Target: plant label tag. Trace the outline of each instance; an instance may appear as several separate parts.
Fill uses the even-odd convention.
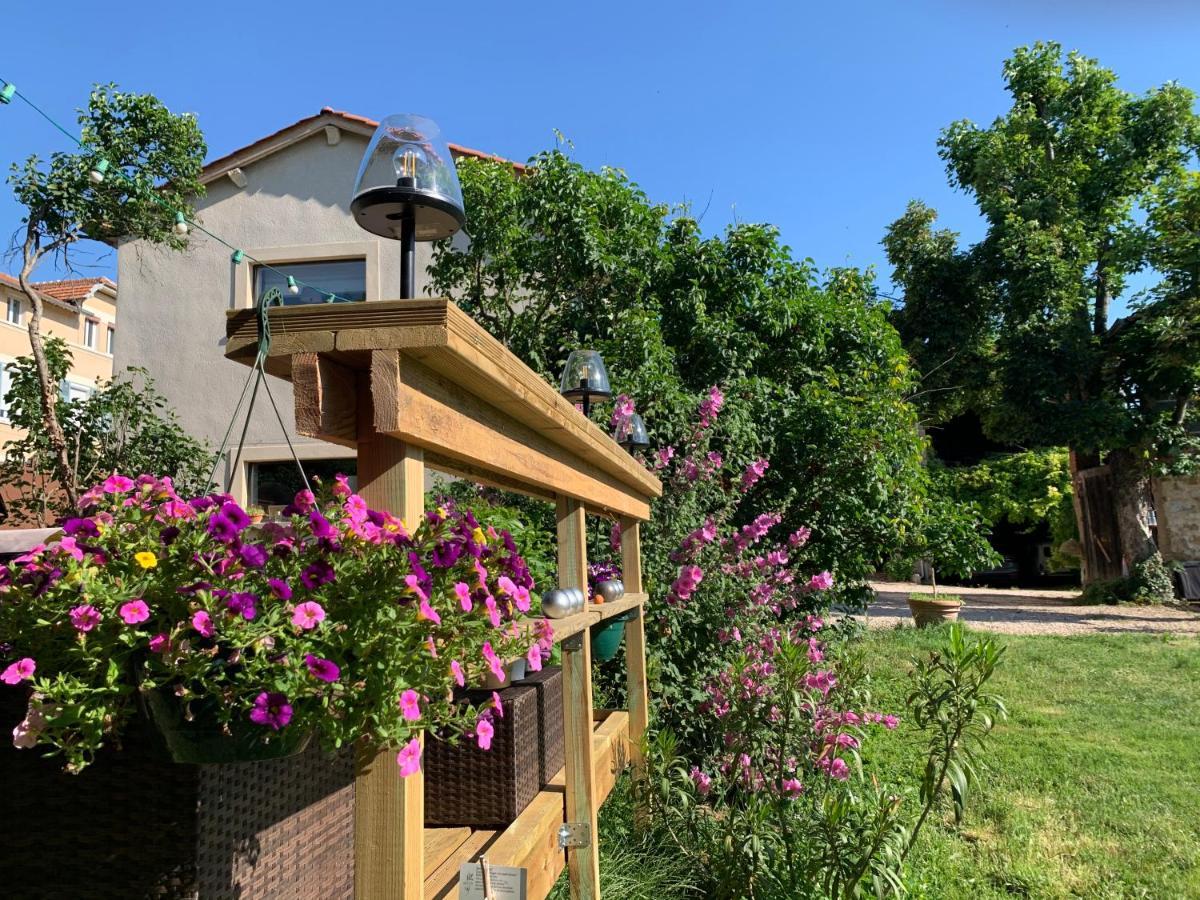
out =
[[[465,863],[460,868],[459,895],[460,900],[527,900],[527,870],[523,868],[489,865],[488,870],[491,892],[491,898],[485,895],[483,874],[479,863]]]

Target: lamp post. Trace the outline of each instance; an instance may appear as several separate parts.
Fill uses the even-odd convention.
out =
[[[590,414],[591,400],[596,399],[607,399],[611,397],[611,389],[605,365],[599,353],[592,350],[574,350],[569,356],[561,379],[560,390],[562,395],[573,401],[581,402],[585,416]]]
[[[351,209],[357,223],[366,231],[401,242],[401,299],[410,299],[415,296],[415,243],[446,239],[458,232],[465,222],[465,211],[454,161],[436,123],[425,117],[409,114],[395,114],[381,121],[366,151],[356,180]]]
[[[617,424],[613,436],[617,443],[631,454],[636,450],[643,449],[650,446],[648,434],[642,417],[637,413],[632,413],[625,419]]]

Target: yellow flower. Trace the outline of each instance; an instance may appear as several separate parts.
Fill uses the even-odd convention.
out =
[[[473,542],[480,545],[486,545],[487,541],[485,534],[480,527],[477,527],[473,530],[472,537]]]
[[[158,558],[153,552],[147,551],[142,551],[135,554],[135,559],[140,566],[144,569],[155,568],[158,564]]]

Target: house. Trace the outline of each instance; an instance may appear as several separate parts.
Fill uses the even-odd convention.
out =
[[[287,302],[322,302],[327,293],[365,302],[399,297],[401,257],[399,243],[364,232],[355,222],[349,208],[358,168],[377,121],[327,108],[205,165],[201,177],[208,194],[196,202],[197,222],[243,252],[244,258],[236,262],[229,247],[193,228],[185,252],[171,252],[135,239],[118,244],[118,268],[124,314],[137,326],[124,332],[115,357],[118,367],[145,366],[178,414],[183,428],[217,447],[227,428],[246,377],[246,368],[228,363],[223,356],[225,310],[251,307],[258,296],[272,287],[286,287],[282,276],[255,264],[250,257],[279,268],[312,286]],[[265,398],[260,396],[236,471],[228,453],[219,476],[229,477],[232,493],[244,502],[265,505],[288,502],[299,484],[287,442]],[[354,473],[355,463],[346,448],[296,435],[290,418],[293,403],[290,385],[275,378],[270,384],[296,450],[310,474]],[[429,245],[417,244],[417,296],[429,294],[424,273],[430,258]],[[451,144],[454,156],[496,157]]]
[[[45,337],[60,337],[66,341],[72,355],[72,367],[60,388],[67,400],[88,396],[99,381],[106,381],[113,376],[113,355],[116,345],[117,284],[106,278],[83,278],[33,283],[44,302],[42,332]],[[0,272],[0,308],[5,316],[0,326],[0,436],[0,443],[19,437],[19,432],[9,424],[6,405],[2,400],[10,388],[10,376],[6,366],[18,357],[30,355],[28,328],[30,305],[16,278]]]

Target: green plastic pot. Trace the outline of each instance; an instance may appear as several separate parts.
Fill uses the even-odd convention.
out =
[[[219,764],[262,761],[290,757],[302,752],[310,742],[312,733],[286,727],[278,732],[250,722],[231,722],[227,731],[220,725],[215,714],[215,702],[192,702],[193,719],[189,721],[184,718],[182,706],[174,696],[162,690],[152,689],[141,693],[143,707],[151,723],[162,738],[165,752],[173,762],[184,764]]]
[[[636,610],[631,610],[596,625],[592,627],[590,631],[592,655],[594,661],[607,662],[615,658],[619,651],[624,635],[624,624],[636,614]]]

